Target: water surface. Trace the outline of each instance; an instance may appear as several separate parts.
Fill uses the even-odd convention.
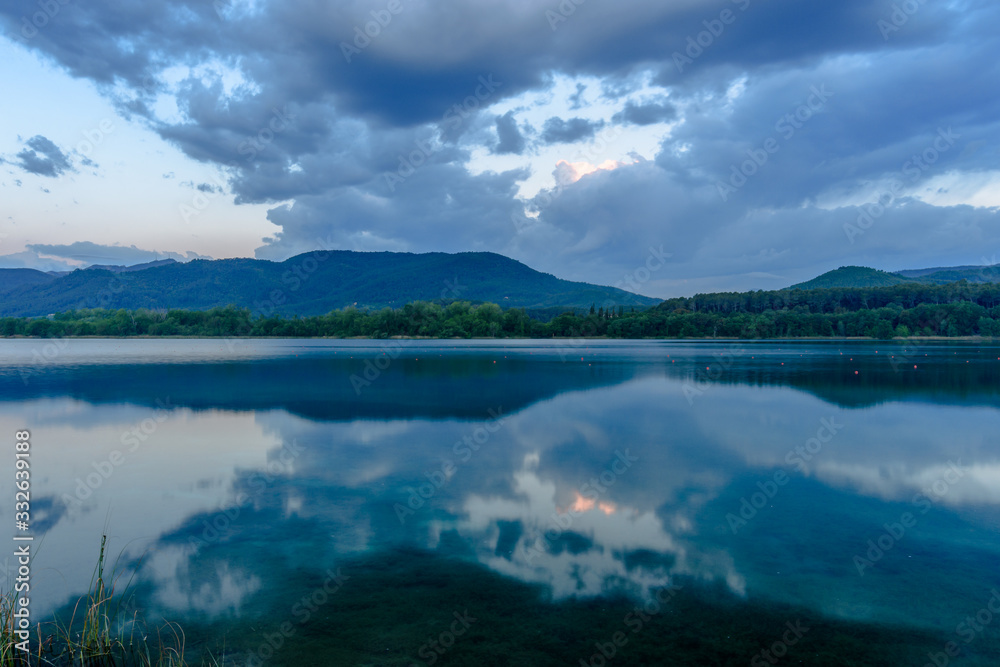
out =
[[[153,628],[165,618],[186,628],[189,658],[211,653],[229,664],[749,664],[765,650],[791,664],[926,664],[954,641],[960,665],[997,665],[1000,597],[1000,347],[987,344],[595,341],[3,340],[0,344],[0,434],[31,429],[36,556],[33,585],[35,615],[64,614],[88,588],[103,531],[122,571],[134,572],[130,598]]]

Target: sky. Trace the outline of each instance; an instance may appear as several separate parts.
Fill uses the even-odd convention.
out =
[[[843,265],[864,265],[887,270],[996,263],[1000,247],[1000,7],[994,0],[843,0],[832,4],[785,0],[437,0],[147,0],[7,0],[0,7],[0,266],[63,270],[90,264],[131,264],[157,259],[251,257],[279,261],[310,250],[497,252],[562,278],[616,286],[663,298],[699,292],[781,288]]]

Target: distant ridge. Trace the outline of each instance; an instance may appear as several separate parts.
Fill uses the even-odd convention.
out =
[[[792,285],[787,289],[802,289],[883,287],[904,283],[931,284],[944,284],[965,280],[971,283],[987,283],[1000,282],[1000,264],[991,265],[944,267],[908,270],[896,272],[887,272],[867,267],[855,266],[843,266],[805,282]]]
[[[233,304],[263,315],[318,315],[349,306],[364,308],[401,307],[413,301],[462,300],[498,303],[501,307],[550,308],[586,308],[596,305],[651,306],[661,301],[615,288],[562,280],[501,255],[487,252],[417,254],[385,252],[321,251],[301,254],[282,262],[251,259],[198,260],[182,263],[168,259],[132,267],[89,267],[59,277],[28,269],[10,269],[4,283],[9,287],[0,289],[0,316],[36,316],[82,308],[135,308],[203,310]]]
[[[127,266],[121,265],[92,265],[85,268],[89,270],[104,270],[116,273],[139,271],[150,268],[178,263],[177,261],[171,258],[160,260],[156,260],[140,264]]]
[[[2,268],[0,271],[0,294],[5,294],[23,288],[47,283],[54,279],[53,276],[45,272],[34,269],[22,268]]]
[[[964,266],[946,267],[939,267],[920,269],[912,269],[897,271],[896,274],[906,277],[911,278],[921,277],[940,272],[952,272],[957,271],[964,272],[969,271],[969,272],[982,270],[985,267],[981,265],[962,265]]]
[[[942,284],[964,280],[974,283],[1000,282],[1000,264],[995,265],[967,266],[944,268],[938,268],[925,272],[921,270],[910,270],[898,272],[898,275],[914,279],[920,282],[931,284]]]

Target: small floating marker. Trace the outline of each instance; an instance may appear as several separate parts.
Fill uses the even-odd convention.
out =
[[[854,374],[857,375],[860,373],[856,370],[855,372],[854,370]]]
[[[917,365],[913,365],[915,366],[912,368],[917,369]]]

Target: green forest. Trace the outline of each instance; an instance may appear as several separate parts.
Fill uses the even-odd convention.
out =
[[[46,337],[99,336],[205,336],[334,337],[533,338],[602,336],[612,338],[707,338],[869,337],[880,339],[913,336],[1000,336],[1000,284],[970,284],[962,281],[945,285],[904,284],[883,287],[811,289],[704,294],[668,300],[648,310],[617,305],[591,306],[589,312],[569,310],[553,316],[553,312],[501,307],[493,303],[418,301],[397,309],[363,310],[350,307],[311,317],[255,316],[250,309],[230,306],[207,310],[91,309],[73,310],[45,318],[0,318],[0,335]]]

